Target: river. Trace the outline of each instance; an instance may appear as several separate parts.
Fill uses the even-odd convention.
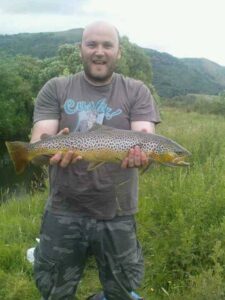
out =
[[[0,140],[0,203],[8,199],[12,196],[17,196],[32,192],[37,189],[44,189],[46,175],[40,167],[33,166],[31,163],[22,174],[18,175],[16,173],[12,162],[9,156],[4,142]]]

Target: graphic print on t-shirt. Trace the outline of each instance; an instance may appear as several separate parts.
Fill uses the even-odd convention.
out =
[[[113,110],[107,103],[107,98],[103,98],[96,101],[77,100],[71,99],[67,99],[64,104],[64,109],[66,114],[71,115],[77,114],[77,123],[75,128],[74,131],[86,131],[90,129],[93,125],[94,123],[103,124],[103,121],[105,117],[108,121],[109,120],[116,116],[121,114],[123,110],[119,109]]]

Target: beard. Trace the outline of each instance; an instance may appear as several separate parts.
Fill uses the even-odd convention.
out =
[[[92,82],[103,83],[108,82],[112,76],[112,75],[115,70],[116,66],[116,62],[113,62],[109,65],[104,65],[102,66],[103,70],[101,70],[101,65],[99,65],[100,70],[98,70],[98,65],[93,65],[93,63],[92,62],[88,63],[89,62],[83,62],[83,66],[85,74],[89,80],[94,81]]]

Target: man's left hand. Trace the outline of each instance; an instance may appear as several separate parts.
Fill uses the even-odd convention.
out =
[[[123,168],[140,167],[146,166],[148,163],[148,158],[146,154],[141,150],[139,146],[135,146],[134,148],[130,149],[129,153],[128,154],[123,160],[121,166]]]

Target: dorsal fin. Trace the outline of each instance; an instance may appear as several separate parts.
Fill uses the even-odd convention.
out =
[[[94,123],[93,126],[87,131],[93,131],[100,130],[107,131],[105,130],[110,131],[115,130],[115,128],[104,125],[98,124],[99,123]]]
[[[43,133],[40,138],[42,140],[49,139],[47,138],[51,137],[51,135],[44,133]]]

